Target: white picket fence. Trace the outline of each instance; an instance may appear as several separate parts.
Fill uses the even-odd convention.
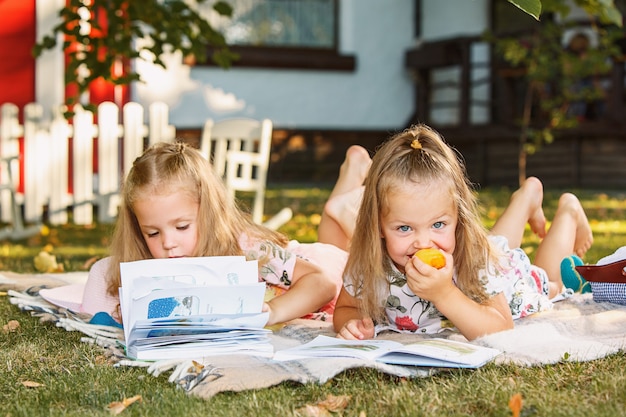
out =
[[[51,225],[67,224],[70,213],[73,224],[93,224],[95,206],[99,222],[111,222],[117,214],[119,188],[123,177],[147,145],[161,141],[174,141],[176,128],[168,124],[168,107],[163,103],[153,103],[148,110],[148,126],[144,122],[144,108],[137,103],[128,103],[123,106],[121,119],[119,107],[110,101],[98,105],[96,125],[93,112],[77,108],[71,124],[63,115],[60,106],[46,121],[42,106],[33,102],[23,107],[23,125],[19,121],[19,109],[15,104],[7,103],[0,106],[0,220],[5,227],[0,227],[0,238],[17,238],[27,233],[23,225],[41,224],[45,212]],[[94,172],[94,152],[97,152],[97,172]],[[21,159],[24,168],[21,179],[19,169]],[[19,141],[23,137],[23,152],[20,152]]]

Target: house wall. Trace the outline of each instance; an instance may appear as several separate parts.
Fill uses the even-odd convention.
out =
[[[62,36],[58,36],[57,41],[57,47],[53,50],[47,50],[36,60],[35,79],[35,102],[41,104],[44,112],[44,116],[50,117],[54,108],[65,102],[64,69],[65,64],[64,55],[62,49]],[[65,0],[36,0],[35,11],[36,26],[34,29],[37,43],[41,41],[45,35],[51,34],[53,29],[59,22],[58,12],[65,4]]]
[[[397,129],[404,126],[412,113],[414,104],[412,79],[404,66],[404,54],[414,43],[414,2],[410,0],[389,2],[378,0],[341,0],[340,5],[340,53],[355,55],[356,65],[354,72],[283,69],[268,69],[232,68],[227,70],[204,66],[187,67],[181,63],[180,57],[174,57],[168,61],[167,81],[154,79],[144,84],[136,84],[130,99],[145,104],[155,100],[165,101],[171,108],[170,121],[180,129],[200,128],[208,117],[217,120],[233,117],[271,118],[277,128],[302,129]],[[156,70],[138,61],[139,69],[150,73]]]
[[[467,1],[463,0],[422,0],[422,18],[421,22],[422,32],[422,41],[433,41],[461,36],[479,36],[490,27],[489,17],[490,0]],[[433,111],[424,118],[438,125],[456,125],[460,119],[458,102],[460,98],[460,90],[458,86],[461,76],[460,67],[455,66],[433,70],[432,75],[432,84],[443,86],[432,91]],[[487,103],[491,94],[487,83],[478,85],[471,91],[470,118],[472,124],[480,124],[489,122],[489,109],[477,103]],[[475,80],[489,78],[489,63],[490,49],[487,43],[473,45],[470,58],[473,64],[471,79]]]

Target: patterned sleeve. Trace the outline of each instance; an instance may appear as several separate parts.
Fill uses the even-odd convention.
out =
[[[250,239],[240,243],[246,258],[252,260],[258,260],[259,268],[259,280],[288,290],[292,282],[296,260],[296,255],[284,248],[272,242],[266,240],[254,241]]]
[[[352,280],[344,278],[343,283],[343,287],[348,294],[353,297],[356,297],[357,292]]]
[[[508,245],[508,240],[503,236],[490,235],[489,240],[495,249],[501,253],[498,259],[499,263],[495,265],[490,261],[486,269],[480,271],[479,279],[483,282],[486,293],[490,296],[494,296],[505,291],[509,285],[509,279],[508,275],[513,266],[508,255],[510,254],[511,250]]]

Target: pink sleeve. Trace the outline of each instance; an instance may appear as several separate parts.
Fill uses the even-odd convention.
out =
[[[119,319],[117,311],[119,303],[119,298],[111,296],[107,293],[107,289],[108,283],[106,274],[107,274],[111,258],[107,257],[96,262],[90,269],[85,287],[81,308],[81,312],[93,314],[100,312],[106,312],[114,318]]]

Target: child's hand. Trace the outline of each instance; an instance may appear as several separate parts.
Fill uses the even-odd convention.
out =
[[[407,280],[407,284],[414,294],[424,299],[435,303],[438,298],[450,290],[455,288],[452,278],[453,272],[453,261],[450,255],[442,252],[446,259],[445,265],[440,268],[436,268],[426,263],[417,256],[412,257],[405,266],[405,272]]]
[[[367,317],[362,319],[353,319],[348,321],[337,334],[337,338],[357,340],[370,339],[374,337],[375,333],[374,324],[371,318]]]
[[[266,324],[266,326],[270,326],[274,324],[275,324],[273,318],[273,312],[269,303],[268,302],[264,302],[262,308],[262,312],[269,312],[269,316],[268,321]]]

